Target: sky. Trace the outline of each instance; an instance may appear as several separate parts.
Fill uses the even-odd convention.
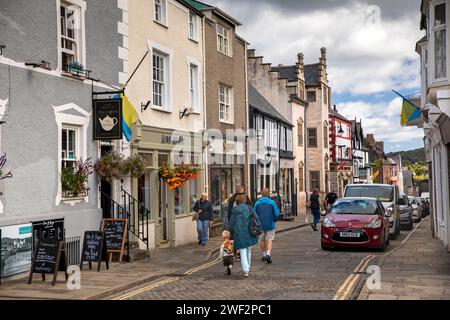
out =
[[[420,0],[205,0],[206,3],[219,7],[242,23],[238,30],[238,34],[248,41],[258,56],[264,56],[264,62],[275,64],[295,64],[297,53],[302,52],[305,56],[305,63],[318,63],[321,47],[326,47],[327,53],[328,75],[333,94],[333,102],[341,114],[351,120],[362,120],[364,133],[374,133],[376,139],[385,141],[385,152],[408,150],[423,147],[423,130],[413,127],[400,127],[400,117],[402,100],[390,90],[394,89],[406,96],[420,92],[420,63],[419,56],[415,51],[415,43],[425,35],[420,29]]]

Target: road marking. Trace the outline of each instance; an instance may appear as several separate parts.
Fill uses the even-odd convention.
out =
[[[159,287],[168,283],[173,282],[179,279],[178,277],[172,277],[147,286],[128,293],[117,297],[112,299],[113,300],[125,300],[139,294],[152,289]]]
[[[124,294],[112,299],[113,300],[125,300],[137,295],[164,285],[178,280],[181,278],[179,277],[170,277],[170,278],[163,280],[135,290]],[[190,275],[194,273],[210,267],[222,261],[219,257],[214,260],[209,262],[189,270],[184,273],[184,275]]]

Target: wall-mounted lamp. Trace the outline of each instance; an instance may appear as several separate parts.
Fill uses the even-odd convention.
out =
[[[42,62],[38,64],[36,63],[30,63],[26,62],[25,65],[26,66],[32,66],[34,68],[40,68],[48,70],[51,70],[50,63],[46,61],[40,61]]]
[[[145,104],[141,103],[141,112],[146,111],[149,106],[151,102],[150,100],[144,105]]]
[[[3,54],[3,49],[7,48],[6,47],[5,45],[0,45],[0,56],[4,55]]]
[[[182,119],[184,117],[189,117],[192,112],[192,108],[186,108],[182,111],[179,111],[179,118]]]

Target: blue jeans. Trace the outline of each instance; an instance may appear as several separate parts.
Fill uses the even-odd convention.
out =
[[[313,224],[317,224],[320,220],[320,210],[318,209],[311,209],[312,213],[313,213],[314,219]]]
[[[199,241],[201,245],[205,245],[208,238],[209,224],[209,220],[197,220],[197,224],[198,240]]]
[[[249,248],[245,248],[239,249],[240,253],[240,259],[242,268],[244,272],[248,272],[250,271],[251,263],[251,253],[252,247],[247,247]]]

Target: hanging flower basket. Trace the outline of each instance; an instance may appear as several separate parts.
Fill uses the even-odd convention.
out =
[[[196,180],[199,174],[199,170],[191,165],[187,164],[181,164],[179,167],[173,168],[166,166],[161,167],[159,171],[159,175],[163,182],[168,185],[168,190],[172,190],[183,187],[186,182],[190,180]]]
[[[93,165],[90,157],[85,161],[77,161],[75,167],[76,168],[63,168],[61,171],[61,182],[63,195],[65,198],[69,198],[81,196],[86,196],[89,189],[88,184],[88,179],[89,175],[93,173]]]

